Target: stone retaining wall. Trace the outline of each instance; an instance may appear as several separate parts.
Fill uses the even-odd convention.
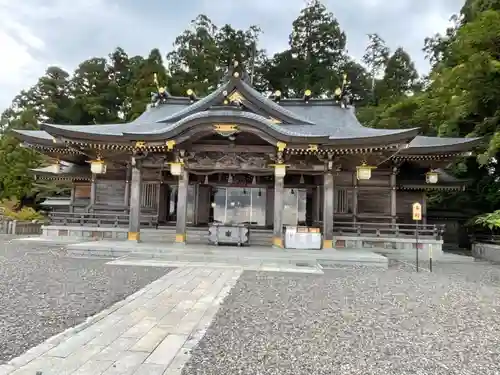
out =
[[[415,237],[388,237],[338,236],[334,236],[334,248],[338,250],[347,249],[364,249],[377,252],[389,254],[408,254],[413,256],[415,254],[417,247],[417,243]],[[418,243],[419,256],[428,257],[432,252],[432,258],[437,259],[442,256],[443,252],[442,249],[443,241],[430,238],[419,238]]]
[[[500,262],[500,245],[485,243],[472,243],[472,254],[474,258],[477,258],[487,260],[494,262]]]

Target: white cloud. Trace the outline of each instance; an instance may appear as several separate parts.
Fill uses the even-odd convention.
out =
[[[93,56],[105,56],[118,46],[122,46],[129,55],[148,53],[150,49],[157,47],[164,53],[168,52],[175,37],[180,34],[199,13],[207,14],[217,25],[228,23],[243,29],[257,23],[263,30],[262,45],[270,53],[275,53],[287,47],[291,24],[305,4],[306,0],[253,0],[249,2],[230,0],[192,0],[176,3],[175,9],[166,0],[149,0],[143,3],[132,0],[24,0],[17,2],[10,0],[0,0],[0,42],[3,57],[0,61],[0,110],[8,105],[13,97],[22,89],[30,87],[49,65],[57,64],[73,70],[80,61]],[[425,37],[445,30],[450,14],[457,11],[464,0],[399,0],[389,3],[382,0],[352,0],[348,1],[324,0],[327,6],[339,20],[341,27],[348,35],[348,50],[358,58],[362,55],[367,41],[366,34],[376,32],[380,33],[393,49],[401,45],[411,54],[420,70],[428,68],[421,50]]]

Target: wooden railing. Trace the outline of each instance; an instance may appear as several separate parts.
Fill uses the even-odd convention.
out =
[[[129,215],[122,213],[62,213],[54,212],[54,213],[49,214],[50,225],[75,226],[83,226],[106,227],[127,227],[129,224]],[[140,219],[141,225],[158,228],[158,215],[148,214],[141,214]]]
[[[394,237],[415,237],[418,230],[418,235],[421,237],[431,237],[437,239],[441,239],[445,229],[445,225],[413,224],[402,224],[363,222],[356,223],[350,222],[334,222],[334,231],[337,235],[358,236]]]
[[[2,219],[0,221],[0,234],[21,235],[38,235],[42,233],[42,228],[43,222],[33,221],[23,221]]]

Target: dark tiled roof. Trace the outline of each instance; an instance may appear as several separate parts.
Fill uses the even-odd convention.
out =
[[[469,151],[474,147],[478,145],[482,142],[483,138],[463,138],[441,137],[416,136],[410,143],[408,148],[402,151],[403,154],[436,153],[438,153]]]
[[[77,125],[73,126],[46,124],[42,126],[43,131],[29,134],[18,131],[18,136],[26,142],[39,137],[40,142],[54,141],[51,136],[86,139],[93,139],[100,137],[110,140],[125,135],[151,135],[167,133],[193,120],[200,121],[204,118],[232,119],[243,119],[255,121],[267,126],[274,132],[288,137],[301,137],[305,138],[318,137],[340,142],[349,142],[369,139],[373,142],[406,142],[415,137],[418,129],[375,129],[364,127],[357,119],[353,108],[342,108],[332,100],[313,99],[307,103],[300,99],[282,100],[278,103],[261,94],[243,80],[231,77],[209,95],[192,103],[188,98],[170,97],[167,102],[147,109],[141,116],[129,123],[100,125]],[[468,150],[479,141],[475,139],[466,139],[422,137],[416,137],[402,153],[434,152],[446,152],[453,148]],[[224,91],[230,93],[236,90],[241,94],[248,106],[259,114],[248,111],[214,109],[220,102]],[[276,124],[271,118],[281,120],[281,124]]]

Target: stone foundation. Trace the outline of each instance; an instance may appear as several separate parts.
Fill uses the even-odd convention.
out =
[[[347,249],[363,249],[390,254],[408,254],[413,256],[416,252],[417,244],[415,238],[411,237],[403,238],[366,237],[338,236],[334,236],[334,248],[338,250]],[[432,251],[432,259],[437,259],[442,256],[443,252],[442,249],[443,241],[427,238],[419,238],[418,243],[419,255],[427,259]]]
[[[42,236],[52,238],[90,241],[95,240],[127,240],[128,230],[125,228],[114,228],[76,226],[51,226],[42,226]]]
[[[472,253],[473,257],[490,261],[495,262],[500,262],[500,245],[484,243],[474,243],[472,246]]]

